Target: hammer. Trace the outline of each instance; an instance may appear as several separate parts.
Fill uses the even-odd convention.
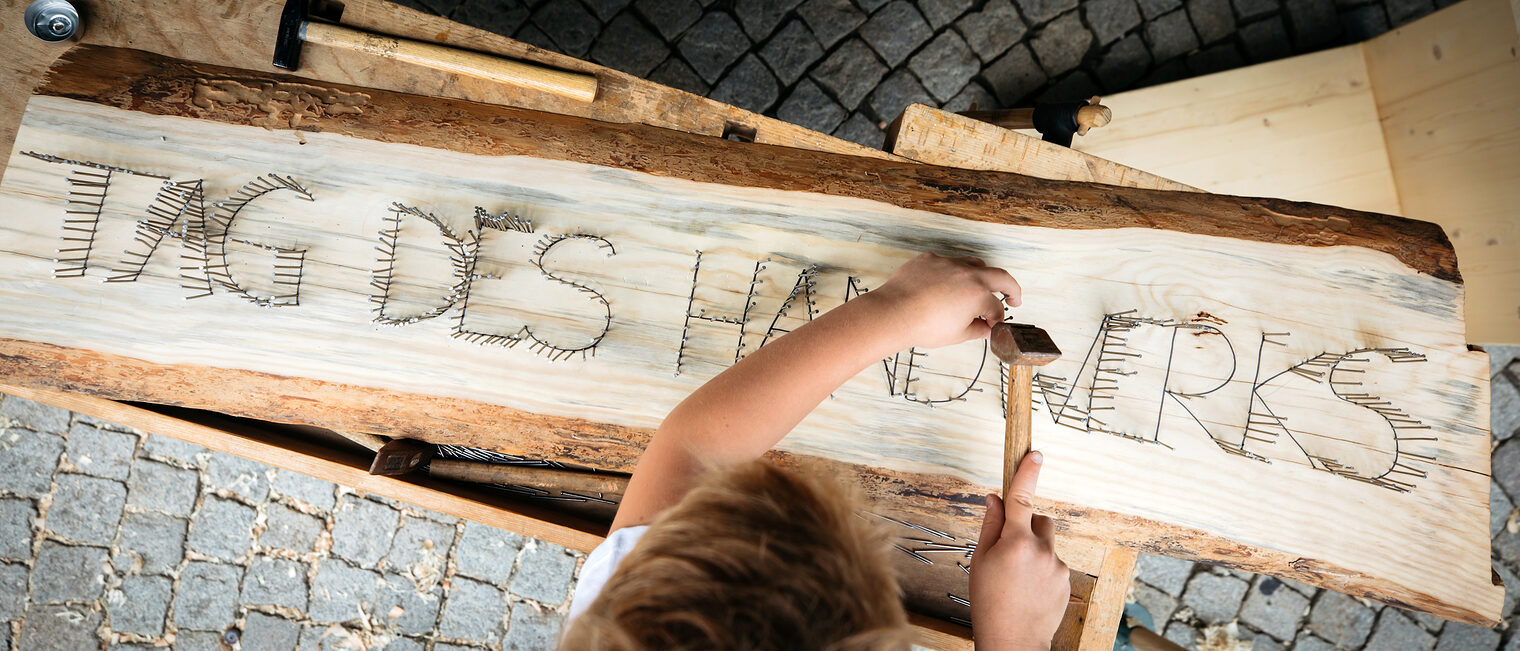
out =
[[[332,23],[308,20],[307,0],[287,0],[280,17],[273,59],[273,66],[293,71],[297,69],[303,43],[308,42],[355,51],[439,70],[541,91],[584,102],[592,102],[597,92],[597,79],[591,75],[547,68],[537,65],[429,43],[364,32]],[[337,15],[341,15],[341,5],[326,3],[336,6]]]
[[[1003,468],[1003,495],[1008,495],[1018,464],[1031,449],[1033,367],[1046,365],[1060,357],[1061,352],[1045,330],[1032,325],[1003,322],[992,327],[989,346],[994,354],[1009,366],[1007,381],[1004,461]]]
[[[981,110],[962,111],[957,114],[1009,129],[1034,129],[1041,133],[1044,141],[1070,148],[1074,135],[1085,135],[1091,128],[1105,126],[1112,120],[1112,112],[1108,107],[1101,105],[1099,97],[1095,96],[1085,101],[1050,103],[1038,103],[1033,109]]]

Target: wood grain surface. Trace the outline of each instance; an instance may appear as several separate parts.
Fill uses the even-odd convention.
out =
[[[476,104],[174,62],[135,52],[81,49],[73,51],[28,106],[0,193],[6,215],[0,297],[27,308],[0,313],[5,381],[357,430],[401,434],[628,470],[658,419],[679,399],[748,350],[871,287],[919,250],[976,255],[1017,272],[1027,297],[1017,317],[1042,325],[1070,356],[1045,368],[1035,429],[1048,458],[1040,506],[1069,533],[1276,574],[1472,622],[1496,620],[1502,598],[1487,569],[1487,361],[1462,343],[1460,278],[1444,235],[1430,224],[1308,204],[1100,186],[819,154]],[[998,373],[979,343],[944,350],[904,352],[850,381],[782,443],[778,456],[849,471],[888,512],[975,518],[980,495],[998,486],[1002,419]],[[94,260],[81,278],[51,278],[70,176],[93,169],[18,154],[30,150],[200,182],[207,202],[240,206],[228,238],[305,252],[298,306],[262,308],[226,291],[186,302],[181,237],[166,236],[135,282],[106,283],[162,181],[116,173],[100,216]],[[393,328],[371,324],[372,271],[387,254],[377,232],[401,218],[389,316],[439,314]],[[253,294],[274,292],[268,250],[232,243],[225,258]],[[427,213],[456,232],[482,234],[460,305],[445,236]],[[272,171],[310,194],[278,189],[242,206],[237,189]],[[518,347],[486,346],[449,335],[455,330],[534,339]],[[501,227],[503,212],[532,220],[534,232]],[[1389,404],[1345,397],[1357,370],[1360,390]],[[594,340],[594,354],[549,360]],[[1105,382],[1097,368],[1133,372]],[[1274,411],[1270,429],[1252,414]]]

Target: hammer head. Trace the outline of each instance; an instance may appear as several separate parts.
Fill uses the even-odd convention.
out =
[[[303,41],[301,34],[301,27],[306,18],[306,0],[287,0],[281,14],[276,36],[277,36],[272,63],[276,67],[289,70],[297,70],[299,63],[300,53]]]
[[[1032,325],[1003,322],[993,326],[990,336],[990,347],[993,353],[1004,362],[1011,365],[1034,366],[1043,366],[1059,358],[1062,353],[1045,330]]]

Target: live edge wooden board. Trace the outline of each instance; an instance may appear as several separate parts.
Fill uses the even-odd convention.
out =
[[[1040,507],[1067,533],[1264,572],[1478,624],[1496,622],[1504,593],[1489,570],[1487,358],[1463,345],[1461,278],[1448,241],[1433,224],[1304,203],[1070,183],[737,143],[670,131],[193,64],[130,50],[78,47],[58,63],[27,106],[0,190],[1,381],[290,422],[386,433],[628,471],[662,415],[691,389],[766,341],[879,284],[900,263],[921,250],[978,257],[1016,271],[1027,300],[1014,316],[1044,326],[1068,355],[1040,373],[1035,440],[1047,454]],[[880,511],[974,533],[981,496],[998,484],[1002,419],[997,370],[979,343],[936,351],[905,351],[851,380],[783,442],[776,456],[858,478]]]

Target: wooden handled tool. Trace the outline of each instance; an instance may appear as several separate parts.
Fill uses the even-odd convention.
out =
[[[1041,103],[1032,108],[996,110],[974,110],[962,111],[957,114],[1009,129],[1034,129],[1042,134],[1042,140],[1070,148],[1074,135],[1085,135],[1090,129],[1107,125],[1112,120],[1112,112],[1108,107],[1101,105],[1099,97],[1095,96],[1088,100],[1076,102]]]
[[[292,71],[298,68],[302,44],[307,42],[345,49],[464,75],[542,91],[584,102],[594,101],[598,80],[592,75],[548,68],[534,64],[423,42],[364,32],[332,23],[312,21],[307,18],[307,0],[287,0],[279,24],[272,65]]]
[[[600,495],[608,500],[625,493],[629,478],[623,475],[596,473],[580,470],[514,465],[463,460],[441,459],[434,456],[434,445],[408,439],[391,439],[378,448],[370,469],[370,475],[397,476],[412,473],[426,464],[428,474],[432,477],[485,484],[521,485],[552,492]]]
[[[992,327],[989,345],[993,353],[1008,366],[1005,431],[1005,449],[1003,469],[1003,495],[1007,495],[1019,463],[1031,448],[1033,367],[1045,365],[1059,358],[1062,353],[1043,329],[1031,325],[1003,322]]]

